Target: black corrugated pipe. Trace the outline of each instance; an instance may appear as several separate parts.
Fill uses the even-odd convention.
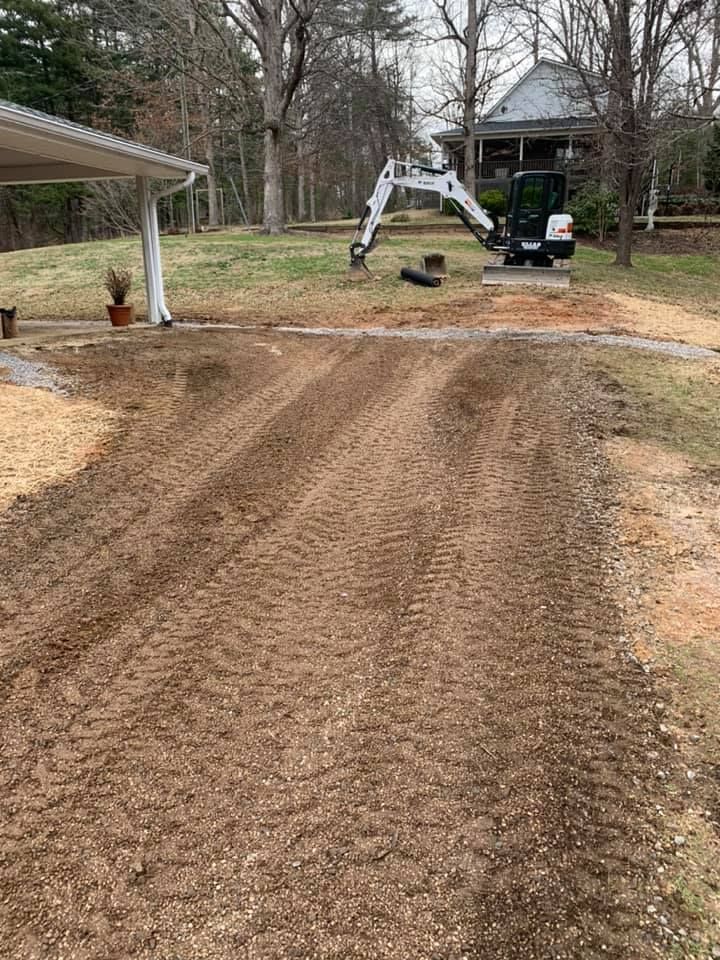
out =
[[[416,269],[404,267],[400,272],[401,278],[416,284],[431,287],[438,287],[442,284],[440,278]]]

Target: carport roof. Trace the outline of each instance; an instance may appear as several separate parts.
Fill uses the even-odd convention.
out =
[[[168,179],[184,178],[191,172],[201,175],[208,174],[207,166],[182,158],[38,111],[0,100],[0,183],[7,184],[53,182],[124,178],[140,176]]]

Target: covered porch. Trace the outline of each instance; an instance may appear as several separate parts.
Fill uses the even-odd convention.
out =
[[[592,141],[591,137],[570,134],[549,136],[521,135],[512,137],[492,136],[476,137],[476,178],[477,182],[506,180],[519,172],[532,170],[567,171],[576,176],[582,176],[588,172]],[[447,158],[452,168],[456,169],[460,180],[464,175],[463,143],[459,141],[447,145]]]
[[[573,135],[551,137],[521,136],[510,138],[477,138],[476,176],[480,180],[504,178],[525,170],[563,170],[574,160],[578,149],[578,144],[573,142]]]
[[[477,124],[475,128],[476,156],[475,177],[479,191],[495,187],[505,188],[509,179],[517,173],[532,170],[560,171],[568,174],[568,179],[576,184],[591,175],[593,164],[598,153],[597,146],[600,132],[595,120],[567,117],[554,119],[513,121],[490,120]],[[464,178],[464,141],[461,127],[432,135],[442,150],[444,163],[456,170],[460,179]]]
[[[190,185],[196,177],[207,175],[207,166],[59,118],[0,100],[0,185],[10,185],[109,179],[135,179],[137,188],[149,322],[157,324],[171,322],[172,317],[165,301],[157,213],[158,200]],[[151,190],[151,180],[173,180],[172,184],[157,192]]]

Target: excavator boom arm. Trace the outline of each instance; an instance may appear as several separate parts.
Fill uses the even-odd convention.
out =
[[[446,171],[415,163],[388,159],[378,179],[374,190],[359,221],[350,249],[352,262],[362,262],[365,255],[373,249],[381,221],[382,213],[395,187],[436,192],[444,198],[454,201],[457,214],[482,244],[486,241],[472,223],[472,219],[490,234],[494,234],[497,224],[486,211],[470,196],[458,180],[454,171]]]

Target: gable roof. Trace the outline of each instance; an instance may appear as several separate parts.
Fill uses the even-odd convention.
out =
[[[141,176],[169,179],[185,178],[191,171],[203,176],[209,171],[206,165],[168,154],[150,147],[26,107],[0,100],[0,182],[4,184],[122,178]]]
[[[544,57],[541,57],[513,84],[509,90],[497,100],[484,117],[484,121],[489,120],[502,110],[502,108],[517,92],[521,87],[537,73],[548,67],[556,71],[565,71],[577,75],[579,71],[567,64]]]
[[[592,107],[584,93],[579,71],[573,67],[547,58],[541,58],[535,63],[502,95],[474,128],[476,134],[501,136],[505,133],[510,134],[579,129],[595,130],[600,126]],[[437,141],[464,136],[462,129],[457,127],[432,134],[432,138]]]

